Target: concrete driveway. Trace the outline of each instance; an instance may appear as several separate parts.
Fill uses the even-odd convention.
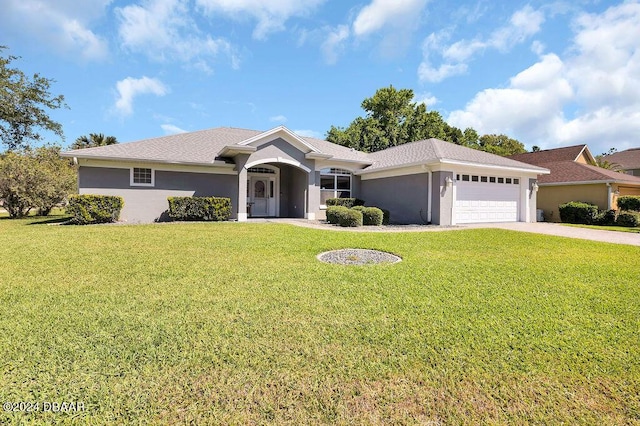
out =
[[[397,225],[374,227],[344,228],[328,224],[323,221],[310,221],[303,219],[250,219],[250,222],[259,223],[286,223],[299,226],[343,232],[443,232],[455,230],[485,228],[493,228],[573,238],[620,244],[640,246],[640,233],[635,233],[608,231],[562,225],[555,223],[527,223],[519,222],[505,223],[473,224],[444,227],[432,225]]]
[[[609,231],[569,226],[563,225],[556,223],[545,223],[547,222],[533,223],[515,222],[512,223],[476,224],[462,225],[457,229],[464,228],[495,228],[534,233],[557,236],[620,244],[640,246],[640,233],[636,233]]]

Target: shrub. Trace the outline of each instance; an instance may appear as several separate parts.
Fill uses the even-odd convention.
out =
[[[362,207],[360,210],[363,216],[363,225],[368,226],[378,226],[382,225],[383,221],[383,211],[376,207]],[[359,207],[357,206],[352,209],[355,210]]]
[[[231,215],[231,199],[220,197],[168,197],[169,207],[169,217],[174,220],[179,221],[225,221],[229,219]]]
[[[640,223],[640,219],[638,214],[634,213],[620,213],[615,223],[615,224],[619,226],[628,227],[638,227]]]
[[[598,214],[598,210],[596,205],[580,202],[573,201],[559,206],[560,218],[563,223],[586,224],[593,224]]]
[[[341,206],[329,206],[331,207],[327,207],[326,214],[326,218],[328,223],[333,224],[339,224],[341,215],[345,212],[344,211],[348,210],[348,208]]]
[[[363,215],[361,211],[350,209],[346,209],[339,212],[339,225],[342,227],[358,227],[363,225]]]
[[[382,225],[389,225],[390,221],[390,211],[385,209],[381,209],[383,213],[383,216]]]
[[[122,197],[116,196],[94,195],[73,195],[70,199],[66,209],[67,214],[72,215],[71,223],[82,224],[105,223],[116,222],[120,216],[120,212],[124,204]]]
[[[599,212],[596,218],[594,223],[598,225],[607,226],[614,225],[616,220],[616,211],[614,210],[607,210],[605,211]]]
[[[617,203],[619,209],[627,211],[640,211],[640,196],[622,196],[618,198]]]
[[[356,198],[328,198],[326,202],[327,207],[332,206],[341,206],[349,208],[356,206],[360,206],[364,205],[364,201],[360,199]]]

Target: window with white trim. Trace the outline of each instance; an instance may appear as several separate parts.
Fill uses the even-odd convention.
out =
[[[326,168],[321,170],[320,187],[321,198],[320,203],[322,206],[326,205],[326,200],[330,198],[350,198],[352,191],[352,173],[348,170],[337,168]]]
[[[153,169],[149,168],[139,168],[135,167],[131,169],[131,178],[130,182],[131,186],[154,186],[154,180],[155,174]]]

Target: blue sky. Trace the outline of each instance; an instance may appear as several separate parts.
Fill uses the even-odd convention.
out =
[[[452,125],[485,133],[505,133],[522,141],[528,149],[534,145],[546,148],[586,143],[595,155],[614,147],[620,150],[640,144],[640,3],[603,1],[514,1],[342,0],[3,0],[3,12],[0,16],[0,43],[9,46],[8,53],[23,57],[13,64],[25,71],[56,79],[51,92],[64,95],[71,109],[52,112],[52,117],[63,124],[67,145],[83,134],[98,133],[116,136],[121,143],[179,132],[226,126],[266,130],[282,124],[301,134],[322,138],[331,125],[346,126],[362,112],[360,102],[383,86],[414,89],[416,102],[425,102],[429,110],[437,110]]]

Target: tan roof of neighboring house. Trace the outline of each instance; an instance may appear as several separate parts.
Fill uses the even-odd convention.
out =
[[[610,163],[619,165],[622,169],[627,170],[636,169],[640,169],[640,148],[632,148],[624,151],[617,152],[606,156],[605,159]]]
[[[285,132],[289,135],[295,135],[283,126],[267,132],[234,128],[222,127],[217,128],[154,138],[134,142],[68,151],[62,154],[69,157],[131,161],[144,161],[170,163],[212,164],[216,161],[224,161],[220,153],[230,146],[242,146],[262,134],[277,131]],[[436,139],[431,139],[409,143],[374,153],[366,153],[319,139],[295,136],[322,154],[331,155],[333,160],[352,161],[371,166],[360,172],[365,172],[403,167],[414,164],[423,164],[446,161],[462,163],[474,163],[546,173],[546,169],[492,154]]]
[[[583,164],[571,161],[560,161],[562,162],[548,163],[544,165],[552,172],[548,175],[539,176],[539,183],[542,184],[572,182],[586,182],[593,181],[634,183],[640,185],[640,177],[633,176],[595,166]]]
[[[554,184],[584,182],[622,182],[640,185],[640,178],[611,170],[606,169],[593,165],[585,164],[575,161],[585,152],[591,157],[586,144],[567,147],[513,155],[509,158],[535,165],[544,167],[550,170],[551,174],[538,176],[539,184]]]
[[[588,150],[587,146],[583,144],[584,145],[578,145],[566,147],[551,149],[512,155],[509,158],[531,164],[538,165],[549,163],[564,161],[576,161],[585,150]]]

